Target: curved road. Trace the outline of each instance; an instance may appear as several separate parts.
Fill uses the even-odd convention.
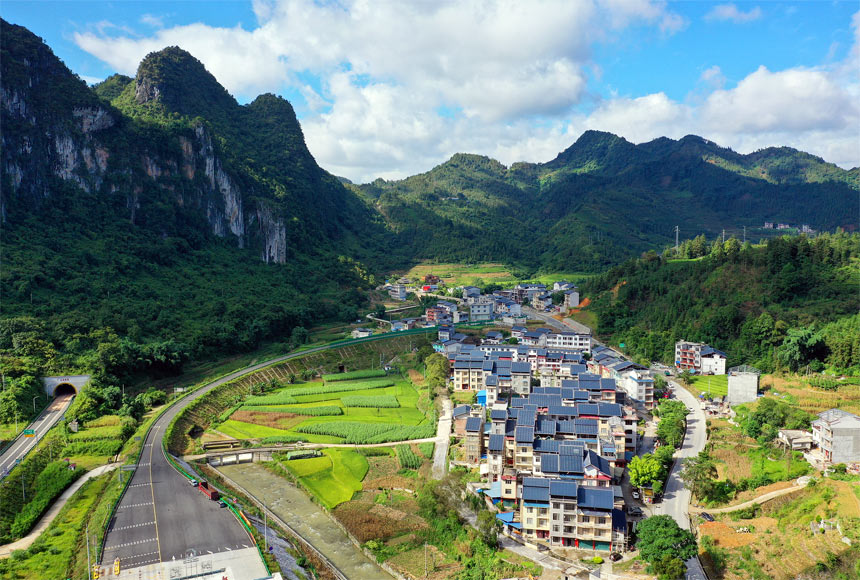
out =
[[[24,437],[23,432],[16,438],[10,446],[0,457],[0,480],[6,477],[15,465],[17,460],[21,459],[29,453],[52,427],[59,421],[74,398],[74,395],[63,395],[58,397],[44,410],[37,417],[27,428],[34,431],[34,437]]]
[[[164,562],[226,551],[252,547],[253,541],[230,512],[209,499],[196,488],[191,486],[186,478],[175,470],[164,455],[162,448],[162,440],[165,429],[177,414],[190,403],[221,385],[274,364],[313,353],[346,345],[339,344],[317,347],[278,357],[238,370],[210,383],[177,401],[154,422],[145,440],[140,462],[108,528],[101,563],[110,565],[118,557],[124,570],[159,562]],[[373,341],[379,337],[352,340],[348,344]],[[261,562],[260,571],[255,577],[267,576]]]

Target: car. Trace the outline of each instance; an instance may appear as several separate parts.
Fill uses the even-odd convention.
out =
[[[715,518],[710,514],[706,512],[702,512],[698,515],[706,521],[711,522],[715,521]]]
[[[190,485],[194,487],[195,487],[198,485],[198,481],[195,479],[191,479],[189,482]]]
[[[224,508],[227,507],[227,503],[225,501],[221,500],[219,502],[219,506],[220,508]]]
[[[632,497],[637,500],[640,499],[640,494],[639,492],[634,490],[633,492],[632,490]]]
[[[622,555],[619,553],[615,552],[610,554],[609,559],[614,562],[616,562],[621,559],[622,559]]]
[[[628,508],[628,513],[633,516],[639,516],[643,515],[643,511],[640,507],[632,506]]]

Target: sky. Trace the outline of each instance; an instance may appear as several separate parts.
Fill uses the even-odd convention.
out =
[[[860,3],[853,1],[667,2],[656,0],[401,0],[312,0],[194,1],[2,1],[1,17],[39,34],[70,69],[92,84],[116,72],[132,76],[147,53],[175,44],[192,53],[242,105],[269,91],[287,98],[297,111],[310,151],[324,169],[357,182],[400,178],[427,171],[458,152],[484,154],[505,163],[550,161],[588,129],[609,131],[638,144],[663,136],[676,139],[694,133],[745,154],[765,147],[786,145],[818,155],[845,168],[860,166]]]

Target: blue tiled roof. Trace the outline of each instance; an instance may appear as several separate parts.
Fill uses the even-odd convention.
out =
[[[531,372],[531,365],[526,362],[513,362],[511,365],[511,372],[517,374],[526,374]]]
[[[460,405],[462,406],[455,407],[452,414],[455,419],[469,413],[470,409],[470,405]]]
[[[491,420],[503,420],[507,419],[507,410],[499,409],[495,409],[490,411]]]
[[[534,451],[544,453],[557,453],[559,449],[561,442],[556,440],[546,439],[535,439],[533,445]]]
[[[480,417],[469,417],[466,422],[465,430],[468,432],[480,432],[481,430],[482,422]]]
[[[504,442],[505,436],[500,434],[493,434],[489,436],[488,450],[491,452],[499,452],[503,451],[504,447]]]
[[[578,499],[578,489],[579,487],[576,483],[572,482],[557,480],[551,480],[550,487],[550,496],[553,497]]]
[[[613,509],[614,497],[612,490],[608,488],[598,488],[581,486],[578,491],[577,500],[579,508],[589,508],[605,510],[609,510]]]
[[[583,474],[583,463],[581,454],[574,454],[572,455],[559,455],[558,469],[559,473],[572,474]]]
[[[547,408],[547,413],[550,415],[562,417],[574,417],[579,416],[575,407],[559,405],[552,405]]]
[[[541,456],[541,471],[548,474],[557,474],[559,470],[558,468],[559,462],[559,456],[555,454],[546,454]]]
[[[534,432],[536,435],[547,436],[554,436],[556,432],[556,422],[552,420],[544,419],[540,419],[536,421]]]
[[[626,532],[626,515],[623,510],[617,509],[612,509],[612,528],[622,532]]]
[[[515,439],[518,444],[525,443],[532,444],[534,440],[534,427],[525,427],[517,426],[515,433]]]

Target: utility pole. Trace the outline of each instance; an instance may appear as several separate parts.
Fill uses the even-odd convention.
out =
[[[88,529],[88,523],[86,529],[86,542],[87,546],[88,568],[87,566],[88,572],[88,580],[92,580],[92,567],[90,557],[90,547]]]
[[[674,229],[675,237],[675,249],[676,253],[678,252],[679,244],[679,227],[676,225]]]
[[[744,245],[746,242],[746,227],[744,224],[743,229],[743,239]]]
[[[725,243],[725,229],[723,229],[722,232],[722,243]]]

